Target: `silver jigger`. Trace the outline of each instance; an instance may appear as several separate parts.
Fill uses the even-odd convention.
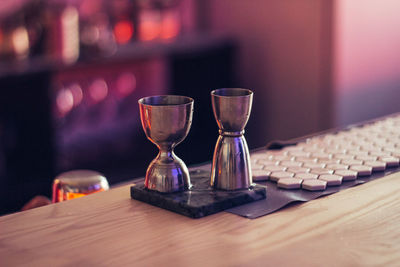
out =
[[[156,158],[150,164],[146,172],[145,187],[148,189],[166,193],[182,191],[191,188],[189,172],[184,162],[174,154],[173,148],[185,139],[191,127],[193,112],[193,99],[189,97],[168,95],[156,96],[146,97],[139,100],[140,116],[142,125],[147,138],[159,148],[159,152]]]
[[[243,135],[245,127],[249,119],[252,105],[253,94],[252,90],[236,88],[225,88],[215,90],[211,92],[213,112],[219,128],[219,137],[216,144],[213,157],[211,176],[211,186],[217,189],[227,190],[246,189],[252,185],[252,177],[249,152],[246,140]]]

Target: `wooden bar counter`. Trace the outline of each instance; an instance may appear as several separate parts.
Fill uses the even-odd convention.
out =
[[[288,208],[254,220],[223,212],[200,219],[192,219],[131,199],[128,185],[85,197],[1,217],[0,218],[0,266],[204,266],[358,266],[375,265],[384,266],[400,264],[400,172],[380,179],[322,198]]]

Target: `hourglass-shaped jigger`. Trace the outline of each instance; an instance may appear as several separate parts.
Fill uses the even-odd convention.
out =
[[[182,96],[164,95],[166,96],[156,96],[146,97],[139,100],[140,116],[142,125],[147,138],[159,148],[159,153],[155,159],[151,162],[146,172],[145,187],[148,189],[166,193],[181,191],[191,188],[191,184],[188,170],[184,162],[174,154],[173,148],[185,139],[191,127],[193,112],[193,99],[188,97]]]
[[[229,190],[244,189],[249,188],[252,183],[252,176],[250,162],[250,158],[247,143],[243,135],[245,127],[249,119],[252,105],[253,92],[247,89],[233,88],[216,89],[211,92],[212,105],[215,118],[219,128],[219,137],[216,144],[213,157],[211,176],[211,185],[217,189]]]

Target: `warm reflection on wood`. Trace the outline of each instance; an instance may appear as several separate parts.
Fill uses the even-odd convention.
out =
[[[64,200],[69,200],[81,197],[88,195],[89,194],[79,193],[66,192],[65,194],[64,192]],[[102,189],[89,193],[90,194],[104,191],[104,189]]]

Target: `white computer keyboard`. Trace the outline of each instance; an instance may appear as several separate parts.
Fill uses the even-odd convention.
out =
[[[251,163],[254,182],[270,180],[277,183],[278,187],[286,189],[303,189],[311,191],[325,190],[328,186],[338,186],[347,181],[355,180],[360,177],[370,176],[375,172],[382,172],[389,168],[399,167],[400,153],[400,114],[379,120],[332,134],[321,135],[310,138],[293,146],[289,146],[279,150],[273,150],[261,151],[251,154]]]

